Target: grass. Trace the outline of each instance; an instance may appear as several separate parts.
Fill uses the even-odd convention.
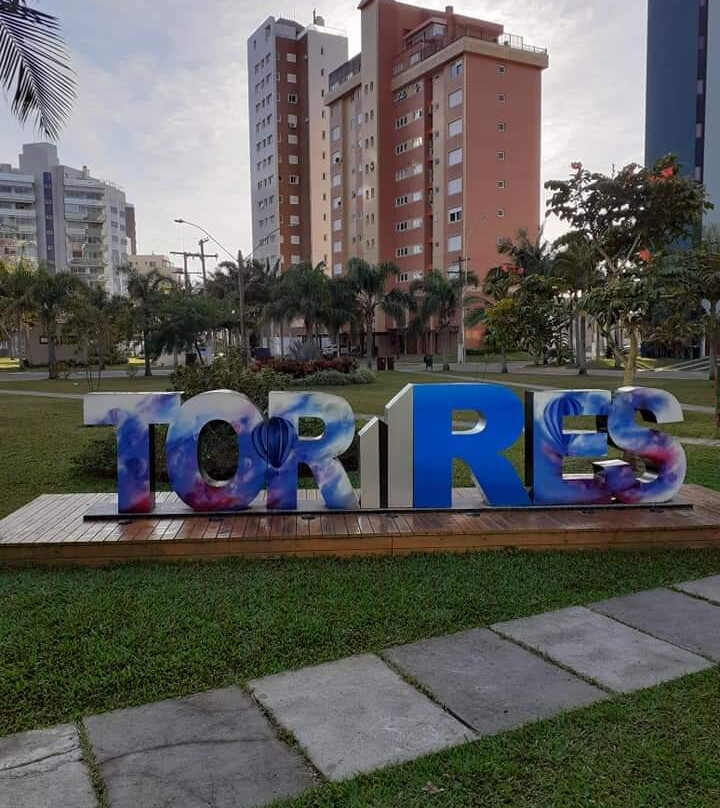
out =
[[[477,626],[720,572],[720,550],[680,550],[651,553],[492,552],[466,555],[421,555],[401,558],[230,560],[206,563],[127,565],[98,569],[0,569],[0,736],[104,711],[246,681],[251,678]],[[720,768],[716,751],[720,742],[720,673],[715,670],[669,684],[337,785],[328,785],[285,805],[289,808],[315,808],[416,806],[424,808],[546,808],[708,807],[720,804]],[[98,490],[112,485],[76,474],[68,458],[99,430],[81,427],[81,402],[0,396],[0,516],[42,492]],[[387,373],[375,385],[327,389],[348,397],[357,412],[378,413],[392,394],[409,381],[445,381],[444,377]],[[720,490],[718,449],[688,446],[689,479]],[[683,428],[700,433],[708,416],[690,414]],[[519,470],[523,459],[520,441],[508,453]],[[456,481],[467,482],[461,469]]]
[[[532,374],[518,373],[507,374],[476,372],[461,373],[454,370],[451,375],[467,377],[469,380],[480,381],[484,380],[509,384],[522,384],[537,385],[547,388],[570,389],[603,389],[614,390],[622,385],[622,378],[615,376],[606,376],[595,374],[584,377],[573,375],[553,375],[545,373]],[[714,403],[714,383],[707,380],[665,379],[667,378],[642,377],[635,381],[637,385],[663,389],[673,394],[681,403],[711,407]]]
[[[658,553],[493,552],[465,555],[421,555],[405,558],[309,559],[117,566],[105,569],[7,570],[0,574],[0,734],[56,723],[92,713],[185,694],[354,654],[377,651],[391,645],[707,575],[720,571],[720,551],[678,551]]]
[[[387,808],[587,808],[712,808],[720,804],[720,762],[717,751],[720,740],[720,671],[713,669],[675,682],[597,704],[589,708],[388,769],[340,784],[325,786],[295,800],[281,803],[284,808],[337,808],[341,806]]]

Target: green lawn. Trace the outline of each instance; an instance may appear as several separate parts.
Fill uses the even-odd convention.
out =
[[[188,693],[363,652],[376,651],[391,645],[720,572],[720,551],[668,551],[660,553],[491,552],[465,555],[420,555],[406,558],[298,559],[202,563],[126,565],[103,569],[7,570],[0,575],[0,734],[59,722],[81,715]]]
[[[237,560],[204,563],[127,565],[99,569],[0,569],[0,736],[111,709],[189,693],[362,652],[376,652],[391,645],[720,572],[720,550],[630,553],[493,552],[465,555],[429,555],[404,558]],[[720,742],[720,675],[714,671],[392,769],[336,786],[327,786],[292,804],[294,808],[342,806],[484,806],[647,806],[713,806],[720,801],[717,749]],[[70,455],[100,430],[82,427],[81,402],[0,395],[0,516],[42,492],[104,490],[112,484],[77,476],[69,462]],[[375,385],[327,389],[348,396],[357,412],[379,412],[395,391],[412,380],[443,381],[442,375],[383,374]],[[719,449],[688,446],[689,479],[720,490]],[[508,453],[520,470],[523,450],[519,442]],[[687,429],[703,428],[692,414]]]
[[[531,384],[549,388],[568,389],[606,389],[613,390],[622,386],[622,377],[594,374],[587,376],[514,373],[510,374],[486,373],[481,371],[462,373],[453,370],[450,375],[467,377],[468,380],[481,381],[485,380],[510,384]],[[664,389],[673,394],[681,403],[702,405],[711,407],[714,403],[714,383],[707,380],[694,380],[655,378],[651,376],[642,376],[635,381],[636,385]]]

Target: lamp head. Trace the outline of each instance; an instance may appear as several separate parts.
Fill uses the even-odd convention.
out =
[[[173,220],[175,221],[173,222],[178,223],[185,223],[183,218],[177,218]]]

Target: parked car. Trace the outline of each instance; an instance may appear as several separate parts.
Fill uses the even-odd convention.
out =
[[[338,356],[338,348],[336,344],[330,344],[322,347],[322,354],[324,357],[331,358]]]

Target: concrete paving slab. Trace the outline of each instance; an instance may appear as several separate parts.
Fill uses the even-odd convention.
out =
[[[412,759],[475,738],[470,730],[406,682],[376,656],[368,654],[259,679],[250,683],[255,695],[283,726],[292,732],[320,771],[330,779],[336,781],[383,766]]]
[[[508,730],[537,719],[546,718],[563,711],[586,706],[607,696],[604,692],[487,629],[476,629],[390,649],[382,654],[429,691],[447,708],[482,735],[492,734]]]
[[[552,659],[614,691],[627,692],[647,687],[710,667],[711,663],[692,653],[628,627],[610,618],[581,607],[570,607],[556,611],[494,625],[496,631],[543,653]]]
[[[715,575],[697,580],[685,582],[675,585],[674,588],[720,604],[720,575]]]
[[[666,588],[659,588],[590,604],[589,608],[693,652],[720,663],[720,608],[704,601]]]
[[[97,804],[88,769],[82,760],[79,738],[75,727],[69,723],[48,729],[23,732],[0,739],[0,808],[96,808]]]
[[[278,739],[270,723],[250,697],[235,686],[182,698],[111,712],[88,718],[85,723],[106,785],[111,808],[165,808],[170,805],[185,808],[239,808],[265,804],[279,798],[293,796],[316,784],[309,768],[299,755]]]

